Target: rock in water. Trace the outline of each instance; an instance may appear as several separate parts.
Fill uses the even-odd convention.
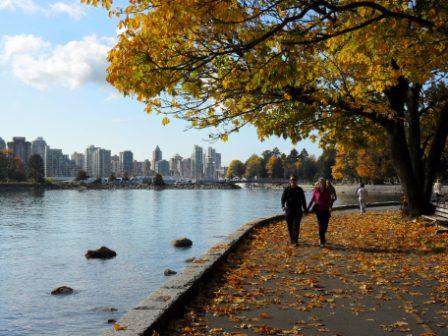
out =
[[[185,259],[186,264],[187,263],[191,263],[195,261],[197,259],[194,257],[189,258]]]
[[[73,289],[67,286],[61,286],[51,291],[51,295],[68,295],[73,293]]]
[[[190,239],[184,237],[184,238],[177,239],[173,241],[172,242],[173,246],[176,247],[191,247],[193,243]]]
[[[110,259],[116,257],[116,252],[104,246],[96,250],[88,250],[85,255],[86,258],[88,259],[92,258],[103,259]]]
[[[177,272],[173,270],[169,269],[167,269],[164,271],[164,275],[167,276],[169,276],[177,274]]]

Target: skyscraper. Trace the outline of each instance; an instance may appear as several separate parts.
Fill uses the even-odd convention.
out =
[[[192,162],[191,158],[186,158],[182,160],[181,165],[181,171],[180,173],[181,177],[189,179],[193,178],[192,177],[191,170],[192,166]]]
[[[8,142],[8,149],[12,151],[12,152],[13,157],[16,157],[21,159],[24,164],[25,164],[29,161],[28,160],[31,155],[31,143],[27,141],[25,137],[13,137],[13,141],[12,142]]]
[[[117,155],[113,155],[111,158],[111,173],[114,173],[116,176],[121,175],[121,171],[120,164],[119,156]]]
[[[85,168],[85,155],[81,153],[74,152],[71,156],[71,159],[74,163],[77,168],[78,172],[80,170],[84,170]]]
[[[170,159],[169,164],[170,175],[173,176],[180,177],[181,175],[181,163],[183,158],[178,154],[177,154],[172,158]]]
[[[169,166],[169,162],[166,160],[160,160],[156,162],[156,166],[155,169],[156,173],[157,173],[163,176],[169,176],[170,169]]]
[[[130,176],[133,172],[133,154],[131,151],[127,150],[119,153],[120,170],[122,175],[125,176]]]
[[[6,144],[4,140],[0,137],[0,150],[2,150],[6,149]]]
[[[77,168],[74,161],[71,161],[67,155],[63,154],[62,149],[51,149],[48,145],[45,148],[45,156],[44,160],[45,164],[45,177],[68,177],[76,175]]]
[[[191,172],[192,178],[198,180],[202,179],[203,175],[203,150],[201,146],[195,145],[194,148],[193,153],[191,157]]]
[[[215,165],[215,161],[216,151],[212,147],[208,147],[207,152],[205,156],[204,168],[204,172],[205,178],[209,180],[213,180],[216,178],[215,174],[216,170]]]
[[[143,176],[150,176],[151,170],[151,162],[149,160],[145,160],[143,163],[142,170]]]
[[[47,144],[43,138],[41,137],[37,137],[31,144],[31,152],[34,156],[34,154],[40,155],[43,160],[45,161],[45,152],[47,145]]]
[[[95,177],[93,167],[94,167],[93,160],[94,153],[98,148],[92,145],[86,149],[85,158],[85,165],[84,170],[86,171],[87,175],[91,177]]]
[[[152,159],[151,166],[152,166],[155,171],[156,169],[156,162],[162,160],[162,152],[159,147],[158,144],[152,154]]]
[[[93,153],[92,166],[93,172],[92,176],[98,178],[107,177],[110,175],[111,171],[111,151],[109,150],[104,149],[100,148],[96,148]]]

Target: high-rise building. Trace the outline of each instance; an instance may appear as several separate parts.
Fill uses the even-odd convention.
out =
[[[156,162],[162,160],[162,152],[159,147],[158,144],[152,154],[152,159],[151,166],[152,166],[155,171],[156,169]]]
[[[142,172],[143,176],[150,176],[151,172],[151,162],[149,160],[145,160],[143,163]]]
[[[74,163],[76,167],[77,171],[86,169],[85,168],[85,155],[81,153],[74,152],[71,156],[71,159]]]
[[[182,160],[181,165],[181,171],[180,173],[181,177],[189,179],[192,178],[191,167],[192,169],[192,162],[191,158],[186,158]]]
[[[45,162],[45,149],[46,151],[47,144],[43,138],[41,137],[37,137],[31,144],[31,153],[32,155],[36,154],[41,156],[41,157]]]
[[[93,159],[94,153],[98,148],[92,145],[86,149],[85,156],[85,165],[84,170],[86,171],[87,175],[91,177],[95,177],[94,172],[94,168]]]
[[[157,173],[163,176],[169,176],[170,171],[169,162],[166,160],[160,160],[156,162],[155,170],[156,172]]]
[[[111,173],[115,174],[115,176],[117,176],[121,175],[120,163],[119,156],[117,155],[113,155],[111,158]]]
[[[8,148],[12,153],[13,157],[16,157],[21,159],[24,164],[25,164],[29,161],[28,160],[31,155],[31,143],[27,141],[25,137],[13,137],[13,141],[12,142],[8,142]]]
[[[4,140],[0,137],[0,150],[5,150],[6,148],[6,144]]]
[[[220,170],[222,168],[221,153],[215,153],[215,168],[216,170]]]
[[[195,145],[194,148],[193,153],[191,157],[191,172],[192,178],[198,180],[202,179],[203,175],[203,150],[201,146]]]
[[[45,177],[68,177],[75,176],[77,171],[77,167],[74,161],[69,159],[68,155],[63,154],[62,149],[51,149],[48,145],[45,148],[45,156],[44,160],[45,164]]]
[[[205,178],[209,180],[212,180],[216,179],[216,173],[215,162],[216,150],[209,146],[205,155],[204,166],[204,174]]]
[[[139,161],[135,160],[134,159],[133,164],[132,175],[137,176],[144,176],[143,170],[144,162]]]
[[[111,170],[111,151],[109,150],[104,149],[100,148],[96,148],[94,152],[93,153],[93,158],[92,162],[93,168],[93,172],[92,176],[97,178],[108,177],[110,176]]]
[[[181,176],[181,166],[182,160],[183,158],[178,154],[177,154],[172,158],[170,159],[169,164],[170,175],[172,176],[179,177]]]
[[[134,162],[133,158],[133,154],[131,151],[127,150],[119,153],[120,169],[122,175],[125,176],[131,176],[133,173],[133,162]]]

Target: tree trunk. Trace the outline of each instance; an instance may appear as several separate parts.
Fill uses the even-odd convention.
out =
[[[413,164],[407,143],[403,123],[397,122],[386,128],[387,132],[391,158],[395,169],[400,180],[407,203],[407,214],[412,217],[418,216],[429,212],[431,208],[430,203],[430,198],[426,197],[424,190],[425,181],[419,181],[414,171],[413,167],[418,166],[418,162]]]

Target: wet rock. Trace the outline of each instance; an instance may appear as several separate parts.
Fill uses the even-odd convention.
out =
[[[187,263],[191,263],[195,261],[197,259],[194,257],[190,257],[192,258],[188,258],[184,261]]]
[[[107,322],[109,324],[113,324],[117,322],[115,319],[108,319]]]
[[[169,276],[177,274],[177,272],[173,270],[169,269],[165,269],[164,274],[165,276]]]
[[[102,247],[96,250],[88,250],[85,255],[86,258],[89,259],[93,258],[94,259],[110,259],[116,257],[116,252],[104,246],[102,246]]]
[[[98,307],[91,309],[91,311],[98,312],[117,312],[118,310],[117,308],[113,307]]]
[[[51,291],[51,295],[69,295],[73,293],[74,291],[73,289],[67,286],[61,286]]]
[[[184,248],[191,247],[193,243],[191,240],[185,237],[184,238],[180,238],[172,241],[172,245],[175,247],[180,247]]]

